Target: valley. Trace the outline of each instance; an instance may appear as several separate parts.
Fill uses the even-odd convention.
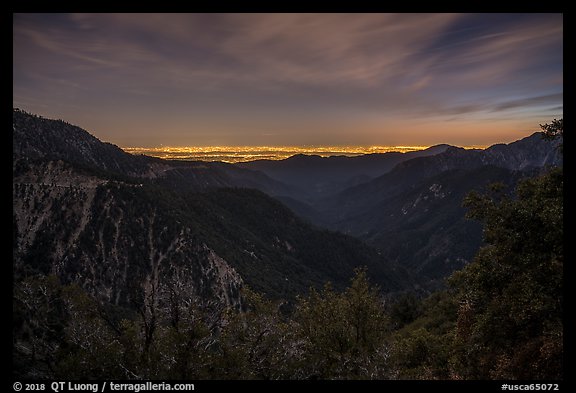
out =
[[[511,144],[493,146],[484,150],[469,150],[443,145],[409,153],[387,153],[353,157],[325,157],[298,155],[280,161],[257,161],[239,164],[193,161],[172,161],[144,156],[133,156],[73,125],[13,110],[13,264],[18,317],[15,355],[21,375],[44,377],[51,372],[27,370],[29,363],[41,368],[29,355],[30,348],[41,352],[61,342],[57,337],[31,340],[23,332],[41,329],[42,319],[25,306],[43,299],[36,290],[50,286],[68,314],[60,316],[61,324],[88,323],[85,313],[71,319],[78,301],[94,303],[98,320],[104,321],[121,340],[127,340],[124,325],[142,323],[142,353],[154,353],[151,344],[160,339],[155,329],[179,329],[182,310],[204,310],[201,317],[216,341],[225,339],[227,309],[248,317],[255,310],[277,310],[268,316],[257,314],[253,318],[273,318],[276,324],[294,312],[299,329],[306,326],[301,314],[319,293],[329,298],[365,287],[358,301],[385,302],[388,315],[377,330],[387,325],[399,329],[417,317],[394,316],[407,299],[420,299],[445,292],[447,278],[467,267],[483,247],[482,225],[468,218],[463,202],[472,191],[485,192],[496,183],[507,197],[514,195],[515,186],[563,164],[558,141],[546,141],[539,132]],[[148,360],[140,360],[133,367],[146,375],[155,375]],[[299,378],[310,378],[289,367],[281,372]],[[377,369],[378,375],[390,378],[389,368]],[[368,289],[367,279],[378,289]],[[454,307],[450,297],[444,307]],[[357,305],[345,312],[355,314]],[[52,318],[54,310],[41,318]]]
[[[87,12],[12,12],[12,284],[11,385],[12,391],[80,388],[145,391],[177,389],[275,391],[284,383],[288,389],[375,391],[447,391],[566,388],[570,375],[569,282],[564,270],[565,237],[563,103],[565,53],[562,10],[550,12],[463,13],[299,12],[93,13]]]

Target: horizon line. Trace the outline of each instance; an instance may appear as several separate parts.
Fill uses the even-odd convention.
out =
[[[383,154],[395,152],[402,154],[417,151],[422,151],[437,146],[456,147],[448,144],[440,144],[429,146],[352,146],[165,146],[145,148],[141,147],[125,147],[121,149],[127,153],[134,155],[144,155],[167,160],[217,162],[235,163],[262,160],[280,161],[299,155],[327,157],[355,157],[374,154]],[[468,150],[481,148],[477,145],[473,146],[460,147]],[[484,149],[488,146],[484,146],[480,149]]]
[[[414,150],[420,150],[443,145],[467,149],[485,149],[495,144],[456,145],[447,143],[439,143],[430,145],[310,145],[306,144],[300,145],[201,145],[176,145],[144,146],[117,146],[124,150],[158,150],[181,149],[208,150],[215,151],[223,149],[237,150],[246,149],[246,150],[253,149],[295,149],[310,150],[314,149],[323,150],[337,150],[356,149],[364,151],[387,149]]]

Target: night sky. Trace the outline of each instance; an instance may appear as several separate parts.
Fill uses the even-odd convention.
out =
[[[563,116],[563,16],[559,14],[15,14],[13,18],[13,106],[50,118],[60,118],[86,129],[101,139],[121,146],[300,145],[430,145],[438,143],[457,145],[483,145],[516,140],[540,129],[538,125]]]

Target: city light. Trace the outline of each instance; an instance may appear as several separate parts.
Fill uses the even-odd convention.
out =
[[[134,155],[145,155],[164,159],[200,161],[219,161],[231,163],[259,160],[282,160],[298,154],[317,155],[322,157],[337,156],[355,156],[367,154],[394,152],[406,152],[422,150],[430,146],[305,146],[276,147],[272,146],[220,146],[198,147],[164,147],[124,147],[123,150]],[[464,148],[484,148],[484,146],[468,146]]]

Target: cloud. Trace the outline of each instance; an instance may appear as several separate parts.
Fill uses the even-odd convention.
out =
[[[13,36],[14,91],[20,102],[53,102],[61,107],[83,106],[109,114],[122,109],[127,116],[148,118],[178,114],[187,121],[193,119],[206,125],[226,118],[226,127],[263,124],[267,126],[273,121],[290,123],[296,118],[316,126],[323,118],[329,124],[347,119],[368,119],[375,124],[383,119],[436,119],[508,115],[513,111],[527,109],[538,111],[559,106],[562,101],[562,15],[546,14],[525,15],[427,14],[59,14],[43,15],[17,14],[14,19]]]
[[[240,84],[253,82],[323,84],[353,84],[364,83],[368,86],[394,76],[400,71],[399,62],[419,48],[458,16],[449,14],[413,15],[374,14],[217,14],[72,14],[69,18],[71,23],[63,32],[53,29],[46,31],[43,26],[32,24],[16,27],[38,45],[59,54],[102,65],[132,67],[145,63],[147,67],[164,66],[166,71],[180,76],[186,81],[222,78],[228,84],[237,79]]]
[[[563,28],[556,26],[522,26],[515,31],[480,34],[464,40],[454,40],[438,46],[435,41],[463,16],[455,14],[171,14],[70,14],[70,26],[59,31],[56,27],[47,30],[41,25],[16,26],[16,30],[25,35],[37,45],[60,55],[71,57],[94,66],[123,68],[137,74],[147,74],[142,82],[154,85],[170,82],[183,88],[204,86],[211,89],[241,87],[268,90],[307,86],[343,87],[363,88],[367,90],[385,88],[393,94],[399,89],[408,92],[418,92],[425,88],[457,88],[468,85],[476,86],[505,78],[527,62],[539,48],[560,36]]]
[[[400,70],[399,64],[412,53],[419,50],[433,36],[447,26],[457,15],[443,14],[431,15],[357,14],[289,14],[255,15],[230,18],[237,33],[226,38],[221,47],[222,51],[249,66],[251,70],[258,71],[261,76],[271,80],[319,85],[349,85],[371,87],[395,76]]]
[[[545,106],[554,105],[558,103],[563,101],[563,93],[559,93],[557,94],[553,94],[530,97],[513,100],[511,100],[495,105],[491,110],[495,112],[500,111],[504,111],[512,109],[524,107]]]

